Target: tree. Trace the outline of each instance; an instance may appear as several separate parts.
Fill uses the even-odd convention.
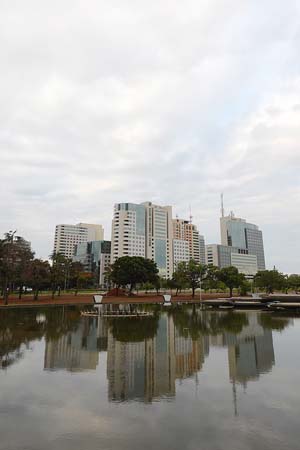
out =
[[[83,288],[88,288],[92,286],[94,281],[94,277],[93,273],[89,272],[80,272],[77,279],[77,287],[82,289]],[[76,294],[77,296],[77,291]]]
[[[188,283],[186,276],[185,268],[185,264],[183,263],[179,263],[177,267],[177,268],[173,274],[173,278],[172,278],[174,285],[175,290],[176,288],[176,296],[178,295],[178,291],[179,292],[186,287],[187,287]]]
[[[33,260],[34,256],[34,252],[32,252],[30,247],[26,241],[21,237],[17,236],[15,244],[19,248],[17,252],[16,271],[16,277],[15,281],[19,287],[19,299],[21,299],[24,287],[26,280],[26,272],[28,267]]]
[[[34,294],[34,300],[38,300],[39,291],[44,288],[49,286],[50,280],[51,269],[48,261],[44,261],[40,259],[35,259],[30,262],[25,272],[25,276],[26,282],[29,286],[33,288]]]
[[[69,276],[69,280],[71,287],[75,288],[75,295],[77,295],[80,284],[82,279],[82,275],[84,272],[84,267],[82,263],[78,262],[72,262],[70,268]]]
[[[115,263],[111,265],[110,270],[108,274],[110,281],[114,283],[117,287],[124,286],[129,286],[129,294],[131,294],[133,290],[138,283],[147,283],[145,282],[155,283],[158,272],[158,270],[155,262],[149,259],[134,256],[134,257],[125,256],[117,259]]]
[[[230,292],[230,297],[232,297],[233,293],[233,288],[238,288],[243,285],[243,284],[245,280],[245,276],[244,275],[239,273],[237,268],[232,266],[228,266],[230,267],[225,267],[219,270],[217,275],[220,282],[221,281],[222,282],[229,288]]]
[[[20,294],[23,286],[24,271],[29,261],[33,258],[33,254],[31,251],[29,243],[19,236],[15,236],[16,231],[10,231],[4,235],[4,239],[0,240],[0,275],[4,300],[6,305],[8,301],[9,290],[13,289],[17,281],[20,287]]]
[[[300,275],[298,274],[292,274],[288,276],[288,280],[287,278],[289,288],[294,289],[292,290],[298,291],[300,288]]]
[[[62,286],[66,287],[68,278],[69,276],[71,260],[67,258],[61,253],[55,253],[55,252],[50,255],[51,262],[52,260],[51,273],[52,297],[53,299],[55,294],[56,290],[58,290],[58,295],[60,295],[60,291]]]
[[[187,263],[183,262],[178,263],[177,269],[174,273],[173,278],[177,284],[177,286],[182,286],[186,285],[192,289],[192,297],[194,298],[196,289],[200,284],[200,280],[204,281],[207,271],[207,267],[203,265],[199,264],[195,260],[191,260]]]
[[[204,289],[207,290],[218,289],[219,287],[220,281],[219,283],[218,274],[219,268],[216,266],[210,265],[208,266],[207,267],[207,271],[204,283]]]
[[[268,270],[260,271],[255,275],[254,280],[255,284],[257,287],[265,290],[267,294],[270,294],[274,292],[274,290],[280,290],[284,288],[286,284],[286,277],[281,273],[279,273],[275,268],[272,270]]]

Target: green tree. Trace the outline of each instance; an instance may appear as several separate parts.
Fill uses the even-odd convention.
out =
[[[51,271],[52,298],[54,298],[55,293],[58,289],[58,296],[60,293],[62,286],[66,287],[70,269],[70,264],[71,260],[67,258],[61,253],[54,253],[49,256],[52,262]]]
[[[255,284],[258,288],[263,289],[265,290],[267,294],[270,294],[274,292],[274,290],[279,290],[283,289],[286,285],[286,278],[283,274],[279,272],[274,268],[273,270],[268,270],[260,271],[255,275],[254,280]]]
[[[287,278],[289,288],[294,289],[292,290],[298,291],[300,288],[300,275],[298,274],[292,274],[288,276],[288,280]]]
[[[237,268],[232,266],[228,266],[230,267],[225,267],[219,270],[218,273],[218,280],[225,284],[230,291],[230,297],[232,297],[234,288],[238,288],[242,286],[245,281],[245,277],[243,274],[239,273]]]
[[[75,288],[75,295],[77,295],[80,284],[82,279],[82,275],[84,271],[84,267],[82,263],[78,262],[72,262],[70,267],[69,278],[70,287]]]
[[[204,288],[205,290],[209,290],[218,289],[219,287],[220,281],[219,283],[218,274],[219,268],[215,266],[209,265],[208,267],[207,265],[207,270],[205,279],[204,284]]]
[[[40,259],[34,259],[29,263],[25,272],[25,279],[28,286],[32,287],[34,292],[34,299],[36,300],[38,299],[39,291],[44,288],[49,287],[51,270],[50,265],[48,261],[44,261]]]
[[[185,264],[183,263],[179,263],[176,270],[175,271],[172,278],[174,285],[175,290],[176,288],[176,295],[177,297],[179,291],[180,292],[189,285],[186,277]]]
[[[206,266],[199,264],[195,260],[190,260],[188,263],[184,262],[180,262],[177,267],[176,271],[174,273],[173,278],[178,285],[186,285],[192,289],[192,297],[194,298],[195,294],[195,290],[200,286],[200,278],[203,282],[206,276],[207,268]]]
[[[110,281],[118,287],[123,286],[129,286],[129,292],[130,296],[137,284],[149,282],[151,283],[155,283],[157,278],[158,270],[155,262],[151,260],[140,257],[133,257],[125,256],[117,259],[115,263],[111,265],[110,269],[109,274]]]
[[[24,271],[29,261],[33,258],[33,254],[27,241],[26,241],[21,237],[15,235],[15,231],[10,231],[4,235],[4,239],[0,240],[0,276],[4,300],[4,304],[8,304],[8,299],[9,291],[14,289],[17,282],[19,284],[20,296],[23,288]]]

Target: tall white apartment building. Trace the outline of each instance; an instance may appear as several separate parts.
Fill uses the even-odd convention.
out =
[[[111,262],[114,263],[119,258],[125,256],[135,256],[146,257],[145,247],[146,231],[146,213],[144,205],[129,203],[119,203],[114,205],[114,214],[112,222],[111,256]]]
[[[173,260],[174,272],[177,268],[179,263],[182,262],[189,262],[190,258],[190,254],[189,245],[188,241],[181,239],[173,239]]]
[[[204,236],[200,235],[197,229],[196,225],[192,224],[190,221],[181,219],[173,219],[173,244],[178,248],[178,243],[174,244],[174,242],[179,240],[183,241],[188,242],[189,252],[189,259],[193,259],[198,263],[205,264],[205,245]],[[175,258],[175,252],[174,255]]]
[[[104,239],[104,231],[102,225],[94,224],[79,223],[75,225],[66,224],[62,224],[56,225],[55,231],[54,248],[54,253],[60,253],[69,258],[73,258],[75,247],[76,245],[90,241],[98,241]]]
[[[145,206],[146,214],[146,257],[155,261],[159,270],[160,277],[171,278],[173,274],[173,254],[172,243],[173,237],[172,214],[172,206],[163,206],[155,205],[150,202],[146,202],[142,204]]]
[[[172,210],[171,206],[164,206],[154,205],[150,202],[146,202],[141,204],[125,203],[119,203],[114,205],[114,215],[112,223],[112,238],[111,257],[112,263],[122,256],[139,256],[148,258],[155,261],[159,270],[160,276],[168,278],[172,276],[173,272],[172,233]]]

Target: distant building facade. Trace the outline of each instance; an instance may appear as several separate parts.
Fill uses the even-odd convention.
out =
[[[141,204],[125,203],[119,203],[114,206],[114,214],[112,224],[112,236],[111,257],[112,263],[122,256],[138,256],[147,258],[155,261],[159,270],[160,275],[166,278],[171,277],[173,272],[172,243],[172,208],[169,206],[163,206],[155,205],[150,202],[146,202]]]
[[[191,258],[190,257],[190,252],[189,245],[188,241],[181,239],[173,239],[173,262],[174,270],[176,270],[180,262],[189,262]]]
[[[62,224],[56,225],[55,233],[54,246],[54,253],[59,253],[63,254],[66,258],[72,258],[74,254],[75,246],[79,244],[88,242],[89,241],[99,241],[104,239],[104,231],[102,225],[94,224],[80,223],[75,225],[66,224]]]
[[[228,246],[217,244],[210,244],[206,246],[206,264],[215,266],[221,268],[232,266],[236,267],[239,271],[247,276],[253,276],[258,272],[257,255],[249,255],[246,250],[236,247]]]
[[[263,239],[262,232],[257,225],[249,223],[244,219],[235,217],[233,213],[229,214],[231,215],[220,217],[221,244],[225,246],[236,247],[240,249],[245,250],[248,255],[256,255],[257,259],[257,264],[258,270],[265,270],[265,261]]]
[[[167,278],[171,278],[173,274],[173,263],[172,240],[173,236],[172,219],[172,206],[163,206],[155,205],[150,202],[145,202],[144,205],[146,213],[146,257],[156,262],[160,276]]]
[[[105,274],[111,262],[111,242],[103,240],[101,241],[93,241],[81,243],[76,245],[74,250],[73,261],[79,262],[84,266],[84,270],[87,272],[93,273],[96,279],[97,284],[101,286],[106,286]]]
[[[125,256],[136,256],[145,257],[146,255],[145,247],[146,235],[146,214],[144,205],[129,203],[119,203],[114,205],[114,213],[112,223],[111,257],[111,262],[114,263],[119,258]]]
[[[204,236],[199,234],[197,227],[188,220],[181,219],[175,218],[177,219],[173,219],[173,244],[174,248],[173,250],[174,254],[174,258],[176,257],[176,261],[174,259],[174,263],[178,264],[176,248],[180,247],[179,241],[183,241],[188,242],[189,254],[188,260],[193,259],[198,263],[205,264],[205,243]],[[186,259],[182,260],[185,261]]]

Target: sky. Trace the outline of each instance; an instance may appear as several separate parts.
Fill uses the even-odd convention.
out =
[[[193,220],[208,243],[219,243],[220,192],[224,193],[225,210],[258,225],[263,232],[267,266],[289,273],[300,272],[300,2],[296,0],[171,0],[158,1],[132,0],[47,0],[0,0],[0,53],[1,57],[0,84],[0,234],[17,229],[18,234],[31,241],[37,257],[47,258],[53,248],[55,224],[86,222],[103,224],[106,239],[110,238],[114,202],[149,202],[172,205],[174,217],[189,218],[191,208]]]

